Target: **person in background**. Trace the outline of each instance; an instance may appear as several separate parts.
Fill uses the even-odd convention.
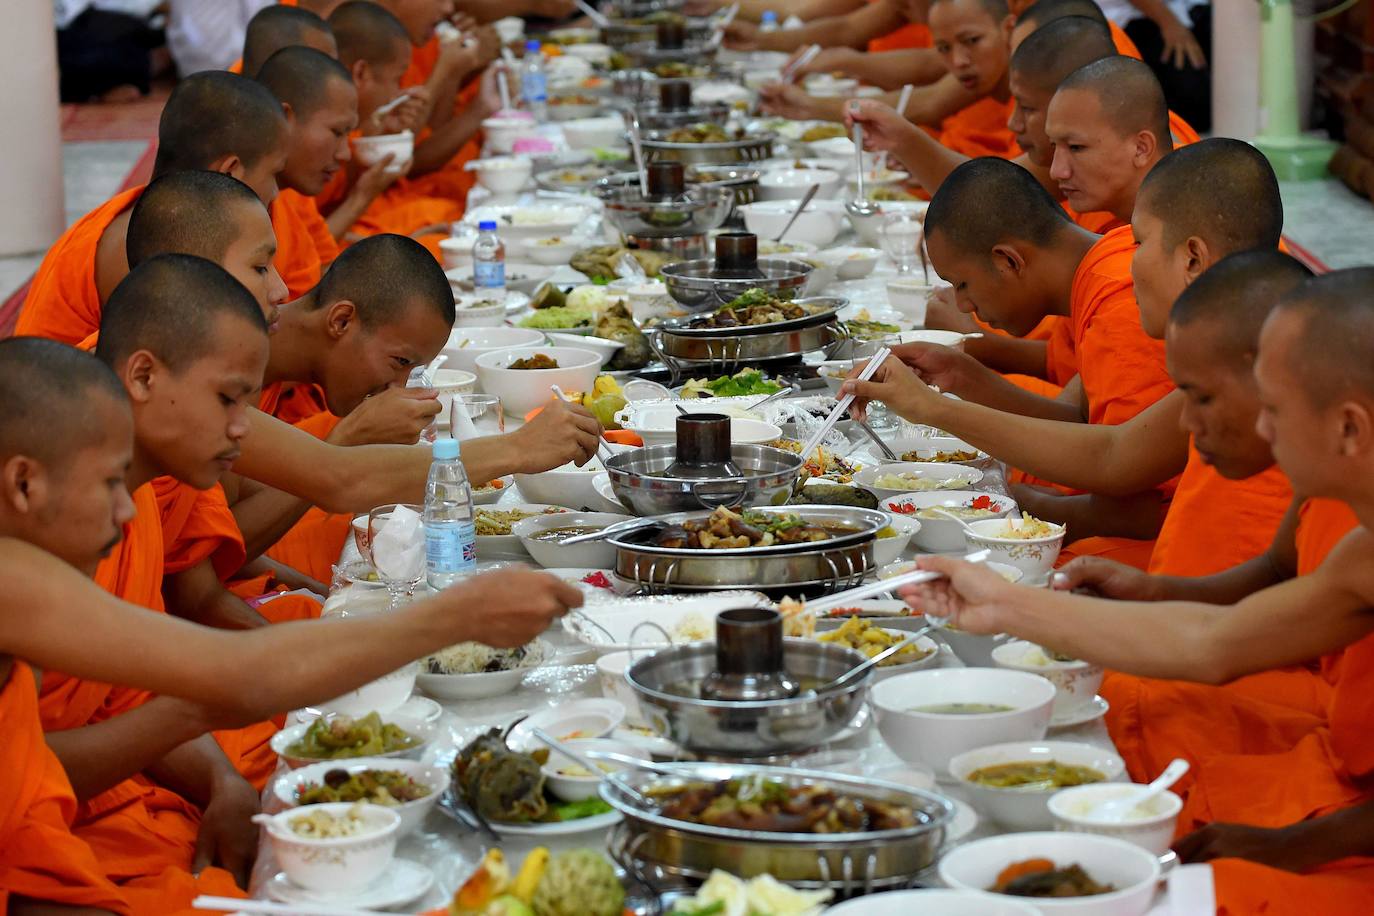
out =
[[[162,31],[149,20],[158,6],[158,0],[54,0],[54,19],[56,24],[61,100],[66,103],[135,101],[149,92],[151,79],[170,64]]]
[[[1205,0],[1098,0],[1108,18],[1122,28],[1138,47],[1145,62],[1151,66],[1162,84],[1169,106],[1197,130],[1205,133],[1211,129],[1211,76],[1209,60],[1212,46],[1212,6]]]

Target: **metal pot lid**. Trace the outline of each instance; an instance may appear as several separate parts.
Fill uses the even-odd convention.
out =
[[[748,336],[793,331],[837,320],[836,313],[848,304],[848,300],[842,297],[818,296],[792,300],[793,304],[805,306],[810,314],[804,317],[766,324],[737,326],[728,328],[705,328],[691,327],[691,323],[702,318],[701,314],[663,320],[657,325],[665,334],[688,337],[707,337],[712,338]],[[675,279],[706,280],[702,277],[682,277],[678,271],[689,265],[714,262],[705,259],[665,266],[662,273]],[[765,272],[764,264],[778,259],[761,258],[758,263]],[[743,278],[731,282],[748,282]],[[724,277],[715,277],[711,279],[732,279]],[[784,261],[788,264],[805,263]]]
[[[644,554],[692,558],[706,560],[713,558],[730,559],[776,556],[829,551],[865,543],[873,539],[880,530],[891,523],[886,512],[841,506],[790,505],[779,507],[756,507],[746,510],[774,515],[797,515],[810,524],[831,524],[854,529],[826,540],[761,547],[718,549],[673,548],[654,545],[651,540],[662,528],[708,518],[714,510],[700,510],[656,516],[652,519],[659,524],[636,529],[623,535],[606,538],[607,543]]]
[[[600,794],[604,801],[631,818],[660,828],[726,840],[762,842],[784,846],[829,847],[890,841],[928,833],[949,826],[955,815],[955,805],[944,796],[897,783],[822,771],[763,765],[695,762],[661,764],[681,774],[673,778],[642,770],[627,769],[608,774],[601,783]],[[626,788],[641,791],[670,787],[697,782],[709,783],[725,779],[739,780],[756,778],[775,779],[794,785],[821,785],[866,799],[910,806],[917,821],[913,826],[889,830],[832,834],[771,832],[714,826],[670,818],[638,802]]]

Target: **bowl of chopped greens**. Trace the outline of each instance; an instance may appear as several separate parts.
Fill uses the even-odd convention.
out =
[[[361,758],[343,763],[330,762],[314,764],[287,772],[275,782],[273,792],[286,807],[303,807],[326,803],[359,802],[392,808],[400,817],[400,836],[416,831],[450,785],[450,776],[444,768],[428,765],[419,761],[382,758]]]
[[[279,731],[271,740],[271,748],[290,767],[295,769],[323,761],[351,760],[356,758],[373,757],[419,759],[436,736],[437,728],[434,723],[390,713],[385,720],[375,711],[361,717],[333,714],[322,715],[310,722],[290,726]]]
[[[746,369],[731,375],[725,375],[712,379],[690,379],[677,392],[678,396],[684,399],[722,397],[736,397],[773,394],[785,389],[785,385],[764,375],[758,369]]]

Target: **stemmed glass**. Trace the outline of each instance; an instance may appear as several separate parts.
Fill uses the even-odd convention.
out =
[[[424,507],[410,504],[391,504],[374,508],[368,515],[368,555],[379,578],[387,588],[392,609],[398,608],[409,594],[423,581],[426,569],[425,540],[421,516]]]
[[[886,216],[880,229],[880,234],[885,251],[893,261],[899,275],[906,275],[912,273],[920,262],[923,231],[923,223],[916,214],[908,211],[898,211]]]

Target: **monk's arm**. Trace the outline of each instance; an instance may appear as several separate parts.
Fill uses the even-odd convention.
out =
[[[204,711],[194,703],[168,696],[154,698],[134,709],[96,724],[45,733],[45,740],[63,765],[78,800],[83,801],[103,792],[143,770],[182,744],[204,734],[211,726],[204,716]]]
[[[947,73],[935,81],[915,88],[906,107],[906,118],[912,125],[913,131],[922,135],[944,153],[927,150],[932,157],[937,157],[942,162],[952,161],[951,156],[959,160],[947,165],[938,173],[940,181],[961,162],[968,158],[945,147],[917,125],[939,126],[940,122],[976,101],[978,97],[967,91],[951,76]],[[843,122],[850,99],[845,97],[825,98],[805,96],[804,106],[808,117],[823,120]],[[895,106],[900,100],[900,92],[895,88],[870,101]],[[911,170],[911,164],[896,153],[897,158]],[[913,79],[899,79],[895,82],[898,87]],[[922,178],[921,183],[929,190],[933,190]]]
[[[255,485],[251,491],[229,505],[244,540],[247,560],[256,559],[278,541],[305,515],[312,504],[293,495],[271,487]]]
[[[419,176],[441,169],[481,128],[481,122],[492,114],[493,109],[484,103],[479,95],[443,125],[436,127],[429,137],[415,146],[414,159],[409,175]]]
[[[793,51],[811,44],[827,47],[841,46],[864,49],[870,40],[896,30],[905,23],[905,19],[895,5],[876,1],[849,13],[812,20],[799,28],[757,34],[753,43],[758,50]]]
[[[1027,485],[1016,485],[1011,490],[1011,494],[1017,501],[1019,508],[1037,518],[1062,524],[1067,527],[1067,542],[1090,537],[1114,537],[1147,540],[1157,537],[1166,509],[1159,492],[1153,489],[1127,496],[1109,496],[1092,493],[1076,495],[1067,495]]]
[[[510,570],[473,577],[438,594],[382,616],[286,623],[250,631],[232,632],[202,627],[117,600],[69,566],[26,542],[0,539],[0,591],[7,599],[0,616],[0,649],[48,670],[64,671],[88,679],[132,686],[205,704],[238,722],[250,723],[287,710],[325,702],[441,648],[468,640],[499,646],[522,645],[540,632],[566,608],[581,604],[580,593],[546,574]]]
[[[164,577],[163,591],[169,612],[180,618],[209,627],[231,630],[251,629],[269,624],[268,620],[259,614],[243,600],[225,588],[210,561],[207,559],[180,572]]]
[[[1374,800],[1366,802],[1329,814],[1277,828],[1266,828],[1235,824],[1213,823],[1178,840],[1173,846],[1185,863],[1203,863],[1222,858],[1238,858],[1293,872],[1301,873],[1340,859],[1355,856],[1366,857],[1374,855]]]
[[[1359,528],[1341,541],[1317,571],[1258,592],[1234,605],[1224,606],[1203,603],[1115,601],[1010,585],[990,571],[940,557],[921,558],[922,567],[946,572],[953,578],[902,592],[927,610],[952,615],[957,627],[979,633],[1005,632],[1115,670],[1140,676],[1218,684],[1252,673],[1305,662],[1348,645],[1374,629],[1374,537]]]
[[[898,90],[907,84],[922,87],[940,80],[949,72],[935,51],[928,49],[905,49],[881,52],[871,52],[848,48],[835,48],[826,52],[825,69],[810,65],[803,71],[809,73],[839,71],[886,90]],[[917,106],[909,106],[910,111]]]
[[[1045,341],[1020,338],[999,334],[985,334],[982,338],[966,341],[964,350],[986,366],[1000,373],[1025,375],[1036,378],[1045,378],[1047,366],[1047,345]],[[926,327],[934,327],[928,322]]]

